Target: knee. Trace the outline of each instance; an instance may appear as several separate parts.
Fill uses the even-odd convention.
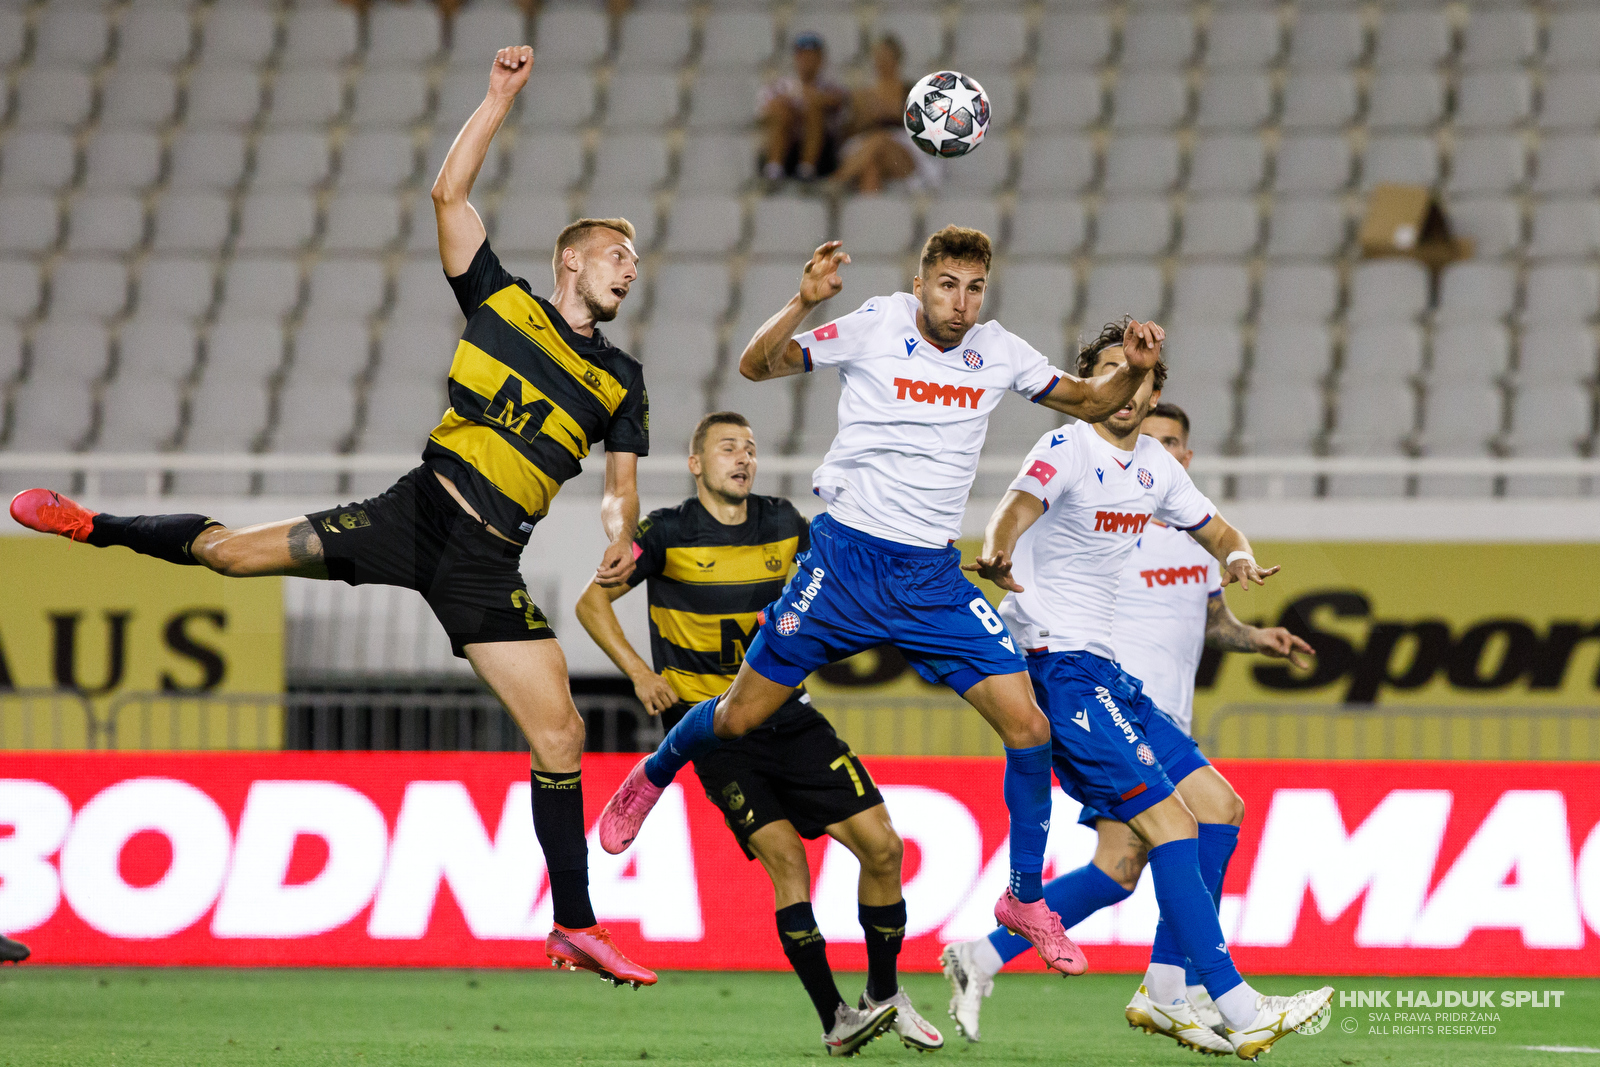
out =
[[[714,733],[720,738],[728,741],[745,735],[759,723],[752,710],[731,696],[722,700],[716,707],[713,726]]]
[[[1049,724],[1040,710],[1034,709],[1030,716],[1023,719],[1013,728],[1015,740],[1007,742],[1010,748],[1030,748],[1050,742],[1051,736]]]
[[[529,732],[530,745],[543,762],[552,765],[569,763],[581,758],[586,739],[586,730],[584,721],[574,706],[569,706],[566,711],[546,717]]]
[[[891,830],[887,833],[864,843],[862,853],[859,858],[864,871],[874,877],[899,879],[901,874],[904,854],[904,842],[897,833]]]
[[[1219,820],[1235,827],[1242,826],[1245,814],[1245,805],[1242,799],[1236,792],[1229,788],[1222,802],[1221,818]]]

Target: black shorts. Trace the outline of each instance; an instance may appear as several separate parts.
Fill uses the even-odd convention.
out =
[[[883,798],[865,767],[824,717],[805,704],[806,715],[785,716],[789,721],[775,728],[762,728],[727,743],[693,763],[708,799],[722,811],[726,822],[749,859],[755,858],[747,843],[751,834],[774,821],[789,820],[803,839],[814,839],[825,833],[827,827],[883,803]]]
[[[555,637],[546,617],[529,595],[518,565],[522,549],[490,533],[457,503],[426,464],[413,469],[382,494],[362,502],[307,515],[307,519],[320,538],[329,577],[352,585],[383,584],[420,591],[448,634],[455,656],[465,658],[463,646],[474,643],[535,640]]]

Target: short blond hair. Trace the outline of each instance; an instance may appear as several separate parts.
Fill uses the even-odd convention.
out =
[[[612,229],[625,235],[630,242],[636,238],[636,230],[633,224],[624,218],[590,218],[586,217],[577,219],[563,228],[557,238],[552,260],[552,268],[558,282],[562,257],[565,249],[578,247],[590,230],[602,228]]]

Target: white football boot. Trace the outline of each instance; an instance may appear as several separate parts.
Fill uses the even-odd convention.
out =
[[[864,992],[858,1005],[863,1009],[875,1009],[884,1005],[895,1005],[897,1011],[891,1028],[908,1048],[923,1051],[935,1051],[944,1047],[944,1039],[938,1030],[918,1013],[902,986],[893,997],[880,1001],[875,1001]]]
[[[993,976],[978,966],[973,958],[972,946],[977,942],[955,942],[943,948],[940,960],[944,975],[951,982],[952,994],[948,1011],[951,1018],[955,1020],[958,1030],[973,1044],[980,1040],[979,1022],[982,1000],[993,993]]]
[[[1197,1019],[1220,1037],[1226,1037],[1226,1023],[1209,994],[1203,986],[1188,987],[1187,996],[1195,1012]]]
[[[1292,996],[1258,996],[1256,1018],[1246,1027],[1239,1029],[1227,1028],[1227,1038],[1237,1055],[1242,1059],[1253,1060],[1266,1051],[1278,1040],[1317,1015],[1328,1007],[1333,991],[1330,985],[1319,989],[1302,991]]]
[[[1125,1009],[1125,1017],[1130,1027],[1139,1028],[1148,1033],[1168,1036],[1184,1047],[1215,1055],[1228,1055],[1236,1051],[1229,1041],[1218,1035],[1199,1020],[1189,999],[1181,999],[1169,1004],[1159,1004],[1150,997],[1145,986],[1141,985]]]
[[[856,1055],[864,1045],[879,1037],[893,1025],[898,1007],[892,1000],[870,1009],[857,1009],[842,1003],[836,1008],[835,1026],[821,1037],[829,1056],[847,1057]]]

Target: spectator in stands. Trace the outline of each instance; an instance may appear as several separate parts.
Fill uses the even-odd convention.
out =
[[[903,45],[894,35],[885,35],[878,40],[873,50],[874,81],[853,93],[848,128],[849,136],[840,150],[842,161],[834,180],[839,185],[870,193],[880,191],[886,182],[910,178],[916,171],[915,150],[904,128],[904,107],[912,82],[902,74]]]
[[[794,73],[776,79],[763,87],[760,100],[760,113],[765,133],[762,175],[770,181],[792,176],[806,182],[830,175],[837,169],[840,126],[847,95],[843,87],[824,75],[825,41],[817,33],[805,32],[796,36],[793,46]]]

